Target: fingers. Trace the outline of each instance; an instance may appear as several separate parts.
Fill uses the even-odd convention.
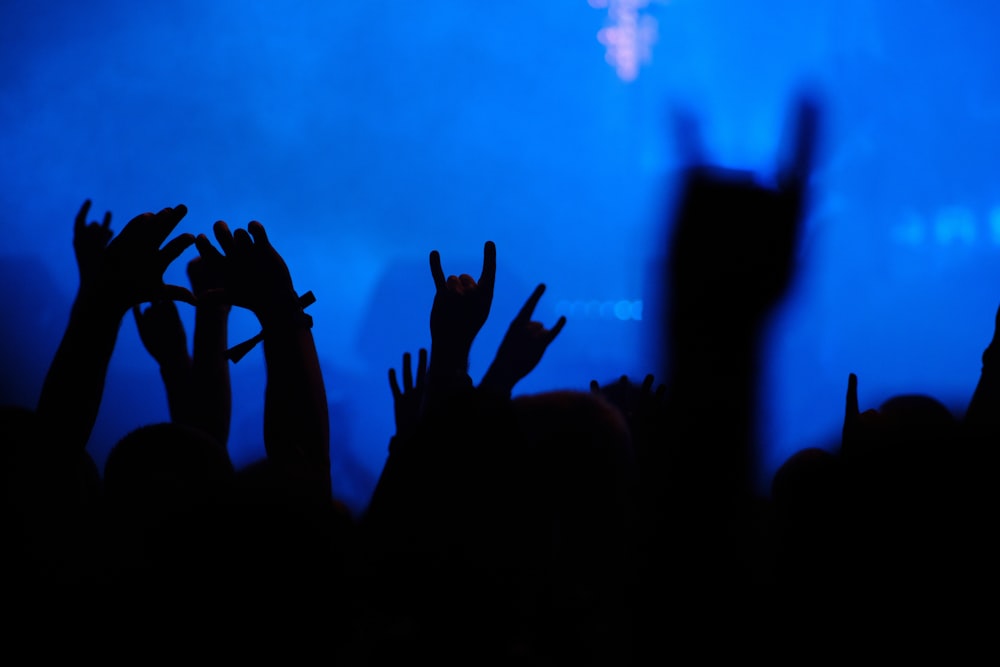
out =
[[[213,225],[213,232],[222,252],[228,255],[234,250],[234,241],[233,236],[228,226],[225,222],[220,220]]]
[[[221,258],[222,254],[212,245],[205,234],[199,234],[195,239],[196,248],[201,258],[209,261]]]
[[[842,430],[842,442],[844,442],[852,440],[861,418],[859,411],[859,406],[857,392],[857,376],[853,373],[849,373],[848,386],[845,404],[845,415]]]
[[[652,388],[654,380],[654,376],[651,374],[647,374],[644,378],[641,387],[641,391],[644,393],[648,393]]]
[[[246,228],[255,242],[270,246],[270,242],[263,225],[257,221],[251,221]]]
[[[185,205],[179,204],[178,206],[165,208],[158,212],[154,217],[149,234],[160,243],[169,236],[179,223],[186,215],[188,210]]]
[[[536,287],[516,316],[515,322],[525,322],[530,320],[537,305],[541,297],[544,293],[547,286],[543,283],[539,283]]]
[[[86,225],[86,220],[92,203],[90,199],[86,199],[82,204],[76,216],[74,224],[74,232],[77,233],[81,232]]]
[[[425,382],[427,369],[428,353],[427,348],[420,348],[418,354],[418,360],[416,382],[415,387],[420,388],[425,387]]]
[[[688,110],[678,108],[673,110],[671,122],[680,163],[686,167],[694,167],[705,164],[706,155],[698,124],[693,113]]]
[[[199,255],[189,260],[186,266],[186,272],[189,278],[192,279],[202,267],[205,261],[205,257],[202,257],[199,249]],[[196,245],[197,243],[197,236],[196,238]]]
[[[850,372],[849,377],[845,410],[845,419],[855,419],[860,415],[857,388],[857,375]]]
[[[160,251],[159,256],[164,268],[178,258],[185,250],[196,242],[196,237],[190,233],[184,233],[179,235],[166,244]]]
[[[547,336],[547,344],[552,342],[555,338],[561,331],[565,325],[567,320],[566,316],[561,316],[554,326],[549,332]]]
[[[399,384],[398,384],[396,372],[394,368],[390,368],[388,372],[390,387],[394,400],[401,396],[401,392]]]
[[[86,199],[81,206],[76,216],[74,223],[74,234],[81,234],[88,224],[87,219],[92,203],[91,199]],[[110,225],[112,215],[110,211],[106,211],[104,215],[100,227],[105,231],[110,232]]]
[[[246,229],[238,228],[233,234],[233,244],[235,249],[239,252],[244,253],[248,253],[252,251],[253,241]]]
[[[495,284],[496,264],[496,247],[494,241],[487,241],[484,245],[484,260],[482,273],[479,280],[479,288],[492,296]]]
[[[440,292],[446,288],[446,279],[442,268],[440,254],[437,250],[431,251],[429,259],[432,276],[437,291]]]
[[[590,391],[593,393],[600,393],[600,385],[596,379],[592,379],[589,384]]]
[[[476,289],[477,285],[474,279],[469,274],[462,274],[457,280],[461,292],[466,293]],[[449,279],[449,285],[452,283]]]
[[[819,110],[817,102],[810,96],[803,96],[798,102],[793,123],[791,142],[787,159],[788,163],[778,167],[782,185],[789,188],[801,188],[806,184],[812,169],[815,155],[818,132],[819,116]]]
[[[141,304],[134,304],[132,307],[133,314],[137,327],[142,327],[142,317]]]
[[[413,387],[412,366],[412,355],[407,351],[403,356],[403,388],[405,392],[411,391]]]

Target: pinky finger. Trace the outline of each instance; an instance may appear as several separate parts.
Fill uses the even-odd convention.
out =
[[[390,368],[388,372],[388,376],[391,390],[394,399],[401,395],[400,387],[397,378],[396,372],[394,368]]]
[[[561,331],[565,325],[567,320],[566,316],[561,316],[559,319],[550,331],[548,337],[548,341],[551,342]]]

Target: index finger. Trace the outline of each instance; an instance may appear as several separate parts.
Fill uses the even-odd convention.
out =
[[[150,226],[151,230],[150,235],[154,235],[158,245],[162,243],[176,227],[186,214],[187,210],[185,205],[181,204],[176,207],[168,207],[163,209],[156,213]]]
[[[842,431],[842,446],[850,444],[860,421],[860,415],[857,391],[857,376],[853,373],[849,374],[848,386],[845,404],[845,413]]]
[[[791,145],[788,149],[787,163],[781,169],[781,175],[783,183],[786,187],[803,187],[808,180],[814,161],[817,140],[819,111],[817,102],[811,96],[803,96],[798,102],[792,128]]]
[[[546,289],[545,283],[539,283],[520,310],[515,318],[515,322],[524,322],[530,320],[537,305],[542,295]]]
[[[567,317],[561,315],[559,319],[549,332],[547,338],[548,343],[551,343],[564,327],[567,321]]]
[[[495,283],[496,265],[496,247],[493,241],[487,241],[484,245],[484,261],[482,273],[478,282],[479,287],[490,294],[493,293]]]
[[[164,269],[181,255],[181,253],[196,242],[196,237],[190,233],[182,233],[173,239],[160,250],[160,259]]]
[[[432,250],[429,258],[431,271],[435,286],[438,291],[443,291],[446,286],[446,281],[441,263],[440,253],[436,250]]]
[[[76,216],[74,224],[74,231],[78,233],[86,226],[86,220],[92,203],[89,198],[84,200]]]
[[[213,224],[213,232],[220,247],[223,253],[229,255],[232,251],[234,243],[233,236],[227,224],[224,221],[220,220]]]
[[[845,418],[855,419],[860,415],[857,388],[857,377],[855,373],[850,373],[846,398],[845,414]]]
[[[271,245],[263,224],[255,220],[248,223],[247,229],[255,242],[269,246]]]
[[[672,110],[671,119],[672,129],[680,162],[685,168],[691,168],[706,164],[706,154],[701,136],[700,128],[693,113],[689,109],[676,108]]]

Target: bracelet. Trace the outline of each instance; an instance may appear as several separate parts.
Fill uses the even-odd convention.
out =
[[[304,309],[316,301],[316,298],[312,291],[308,291],[298,297],[298,304],[302,310],[296,312],[290,328],[312,328],[313,324],[313,320],[311,316],[304,312]],[[263,328],[258,334],[243,342],[233,346],[226,350],[225,358],[235,363],[239,361],[264,338]]]

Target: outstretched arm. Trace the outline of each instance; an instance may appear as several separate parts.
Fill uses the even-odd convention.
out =
[[[728,490],[738,487],[749,492],[756,424],[759,347],[771,314],[787,293],[795,274],[797,243],[804,212],[816,127],[816,108],[811,100],[803,100],[795,116],[795,138],[787,162],[778,168],[774,186],[761,183],[755,174],[692,163],[682,177],[680,196],[673,221],[668,281],[669,380],[677,422],[686,428],[680,442],[705,468],[701,473],[716,471]],[[726,450],[706,457],[698,451],[708,449],[710,443],[724,443]]]
[[[207,290],[200,300],[207,302],[222,302],[250,309],[261,323],[267,376],[265,394],[264,440],[268,461],[290,480],[297,480],[309,497],[319,501],[332,500],[330,473],[328,404],[320,365],[311,329],[312,319],[304,313],[285,261],[271,244],[261,222],[251,221],[246,228],[231,232],[224,221],[215,222],[213,230],[221,252],[212,245],[205,235],[199,235],[196,242],[200,257],[223,268],[224,273],[222,290]]]
[[[416,434],[423,414],[426,392],[427,350],[420,347],[416,371],[412,370],[412,355],[408,352],[404,353],[402,368],[402,387],[395,368],[389,368],[388,377],[393,400],[396,431],[390,440],[389,453],[364,514],[364,522],[372,526],[391,514],[399,503],[405,503],[407,499],[400,491],[400,473],[399,460],[406,457],[409,442]],[[403,472],[404,482],[407,475]]]
[[[56,431],[59,445],[73,451],[85,449],[98,413],[110,360],[124,314],[135,304],[171,299],[194,303],[194,296],[184,287],[163,284],[163,272],[195,240],[192,234],[182,234],[163,245],[167,238],[187,212],[185,205],[163,209],[157,213],[145,213],[133,218],[114,239],[110,227],[111,213],[105,215],[102,223],[86,222],[91,203],[88,199],[81,207],[74,224],[74,247],[80,274],[80,284],[65,332],[44,381],[37,408],[38,415]]]

